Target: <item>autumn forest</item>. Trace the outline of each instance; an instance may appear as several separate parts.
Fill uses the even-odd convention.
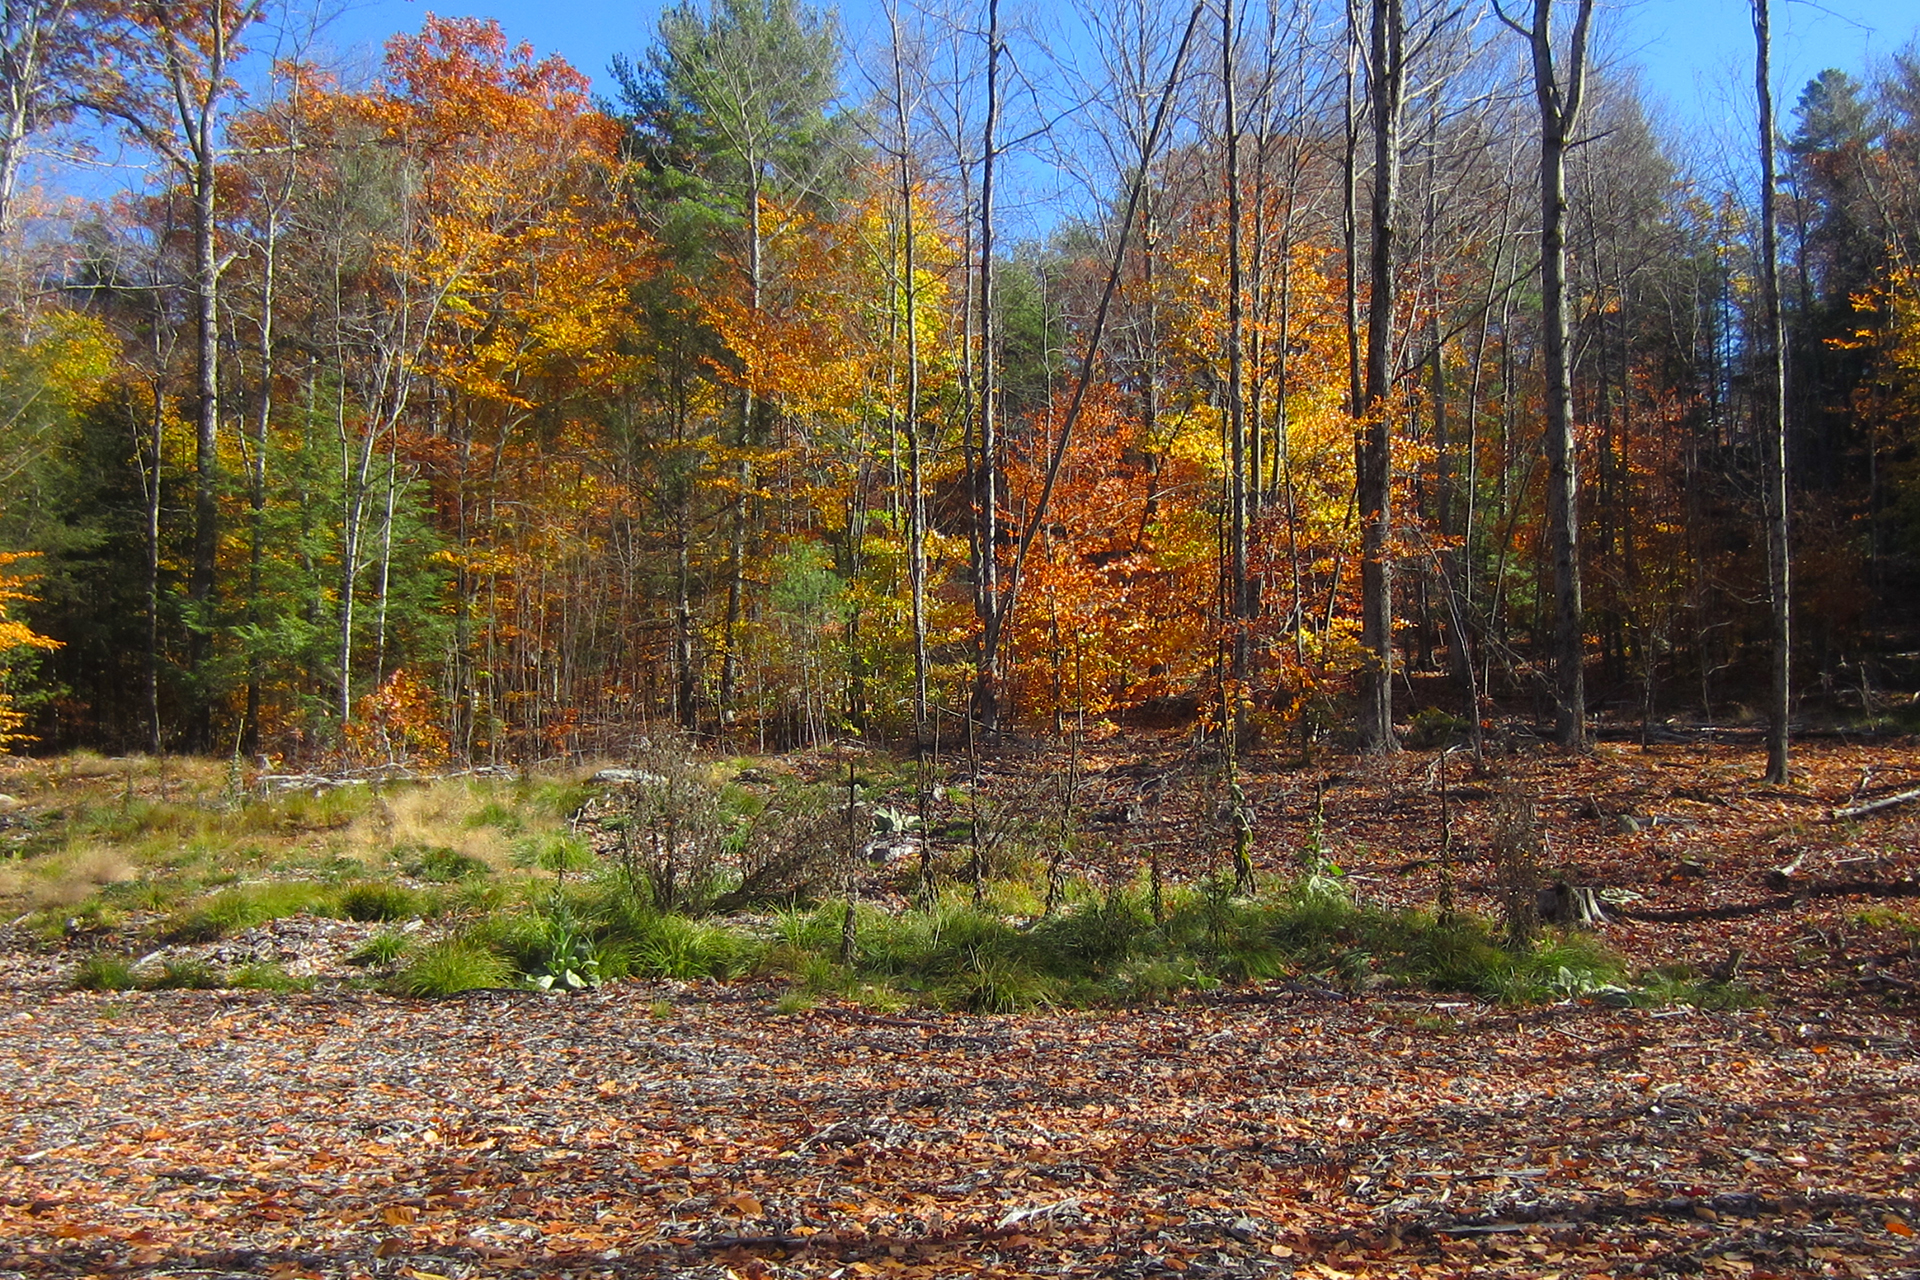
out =
[[[1444,5],[1131,1],[1055,49],[1020,15],[889,5],[879,43],[845,49],[833,15],[784,0],[716,0],[669,9],[651,46],[614,60],[606,91],[485,22],[431,18],[359,80],[329,70],[292,14],[262,0],[190,4],[47,0],[6,7],[0,327],[0,639],[7,643],[0,729],[19,745],[412,761],[529,760],[610,749],[652,723],[779,749],[856,734],[897,742],[1093,723],[1235,725],[1240,741],[1394,743],[1516,711],[1576,745],[1603,722],[1872,720],[1913,688],[1920,409],[1920,62],[1905,54],[1786,91],[1766,132],[1739,106],[1727,152],[1707,159],[1655,126],[1630,72],[1591,53],[1608,13],[1578,2],[1475,14]],[[33,152],[113,141],[145,158],[152,181],[80,207],[33,184]]]
[[[1624,12],[1589,0],[872,0],[854,23],[796,0],[682,0],[604,67],[575,68],[489,21],[427,15],[358,65],[292,0],[0,0],[0,1278],[154,1277],[1123,1279],[1919,1276],[1920,735],[1920,47],[1790,84],[1777,69],[1778,0],[1738,7],[1744,60],[1718,119],[1677,124],[1622,56]]]

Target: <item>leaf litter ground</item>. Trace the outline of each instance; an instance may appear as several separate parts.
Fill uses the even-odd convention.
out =
[[[43,963],[0,966],[0,1276],[194,1276],[1156,1276],[1920,1276],[1920,1061],[1914,1056],[1914,900],[1837,896],[1743,914],[1706,915],[1778,899],[1776,867],[1822,883],[1911,883],[1920,862],[1919,806],[1852,824],[1825,820],[1829,808],[1920,781],[1920,753],[1827,743],[1803,751],[1808,775],[1788,790],[1755,785],[1750,751],[1702,744],[1521,760],[1510,767],[1538,794],[1553,865],[1585,883],[1634,891],[1639,911],[1695,918],[1613,922],[1602,937],[1637,964],[1722,962],[1736,948],[1766,1007],[1718,1012],[1574,1002],[1520,1009],[1410,992],[1339,993],[1308,979],[1229,990],[1153,1008],[990,1017],[881,1013],[838,1003],[780,1015],[773,986],[627,984],[565,999],[496,991],[431,1003],[361,993],[64,992]],[[1362,892],[1381,900],[1431,901],[1439,825],[1429,756],[1378,765],[1249,770],[1269,873],[1280,870],[1304,833],[1305,796],[1326,785],[1327,834]],[[1484,787],[1466,779],[1455,812],[1466,906],[1489,907]]]

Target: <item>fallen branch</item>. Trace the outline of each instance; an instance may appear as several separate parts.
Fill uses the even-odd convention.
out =
[[[1794,893],[1753,902],[1722,906],[1668,910],[1644,910],[1612,905],[1613,914],[1624,919],[1652,922],[1676,922],[1736,919],[1804,905],[1809,899],[1843,897],[1903,898],[1920,897],[1920,881],[1906,880],[1890,882],[1861,881],[1818,883],[1799,886]]]
[[[1835,810],[1832,815],[1833,821],[1846,821],[1902,806],[1920,800],[1920,787],[1861,804]]]

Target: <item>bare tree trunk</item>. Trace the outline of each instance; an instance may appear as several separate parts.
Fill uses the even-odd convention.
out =
[[[1367,654],[1367,668],[1362,672],[1358,728],[1363,749],[1377,754],[1398,750],[1392,722],[1392,531],[1390,398],[1392,390],[1391,343],[1396,297],[1394,274],[1398,232],[1395,215],[1400,172],[1399,135],[1404,95],[1404,0],[1371,0],[1370,80],[1374,147],[1374,169],[1371,208],[1370,280],[1364,402],[1356,449],[1356,505],[1362,524],[1362,645]]]
[[[157,755],[164,750],[159,691],[160,645],[160,592],[163,447],[166,416],[162,377],[158,363],[151,382],[153,408],[144,445],[136,431],[135,451],[141,467],[144,500],[146,643],[144,684],[149,751]],[[161,327],[155,324],[156,336]]]
[[[220,421],[218,279],[219,271],[215,243],[215,171],[209,110],[201,112],[194,138],[195,161],[192,183],[196,333],[195,518],[189,585],[193,614],[189,628],[189,664],[195,681],[187,727],[187,748],[202,752],[212,747],[212,696],[208,687],[218,542],[218,429]]]
[[[978,454],[976,477],[976,537],[979,544],[975,603],[982,628],[971,711],[987,730],[997,728],[1000,710],[1000,648],[1002,612],[997,557],[999,536],[997,475],[999,444],[996,411],[996,356],[993,338],[994,185],[999,101],[1000,32],[998,0],[988,0],[986,111],[983,133],[981,197],[979,204],[978,328],[979,368],[977,382]]]
[[[78,20],[70,11],[70,0],[8,0],[0,10],[0,243],[4,241],[12,225],[12,212],[19,171],[25,159],[27,138],[33,133],[50,96],[57,92],[62,38]]]
[[[743,449],[737,472],[738,491],[732,511],[728,561],[728,594],[723,628],[719,699],[723,721],[733,710],[739,675],[738,634],[744,611],[744,580],[747,530],[755,469],[743,451],[757,441],[758,400],[751,388],[742,391],[739,442]],[[749,178],[745,199],[747,204],[749,312],[757,318],[761,310],[764,281],[760,169],[757,158],[749,156]]]
[[[907,514],[909,545],[908,563],[915,670],[914,721],[916,747],[926,743],[929,694],[925,472],[920,421],[920,363],[917,274],[917,227],[912,179],[911,132],[907,100],[901,30],[897,5],[886,6],[891,43],[896,138],[897,194],[901,208],[902,264],[902,296],[907,354],[905,422],[908,439],[909,500]]]
[[[1789,782],[1790,738],[1791,543],[1789,521],[1785,357],[1778,283],[1776,189],[1773,106],[1770,85],[1770,0],[1753,0],[1753,20],[1757,47],[1756,72],[1762,169],[1761,202],[1761,283],[1766,363],[1763,383],[1761,444],[1764,458],[1770,613],[1772,685],[1770,693],[1766,780],[1777,785]]]
[[[1349,415],[1357,419],[1363,411],[1364,396],[1362,350],[1360,331],[1358,222],[1359,148],[1360,131],[1355,99],[1360,53],[1357,0],[1347,0],[1347,47],[1343,71],[1345,92],[1343,102],[1344,122],[1342,231],[1345,272],[1344,293],[1349,386],[1347,404]]]
[[[1251,662],[1251,609],[1249,570],[1249,500],[1243,297],[1244,293],[1238,112],[1235,58],[1236,46],[1233,0],[1221,0],[1222,34],[1221,62],[1226,158],[1225,183],[1228,255],[1226,355],[1228,366],[1226,397],[1229,475],[1226,494],[1228,505],[1228,586],[1226,591],[1230,649],[1229,674],[1238,683],[1249,679]],[[1238,734],[1240,716],[1235,710],[1229,730]]]
[[[1577,751],[1587,744],[1576,443],[1574,439],[1569,326],[1565,301],[1567,281],[1565,230],[1567,203],[1564,160],[1579,114],[1584,89],[1587,40],[1594,0],[1578,0],[1564,84],[1554,65],[1551,20],[1554,0],[1535,0],[1531,27],[1522,27],[1501,13],[1502,20],[1529,41],[1541,126],[1541,262],[1548,474],[1548,532],[1555,600],[1553,648],[1556,677],[1556,741]]]

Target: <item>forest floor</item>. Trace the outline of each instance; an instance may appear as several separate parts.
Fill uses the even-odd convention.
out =
[[[305,992],[67,991],[63,965],[14,928],[0,971],[0,1276],[322,1276],[1259,1276],[1920,1275],[1920,897],[1920,803],[1841,821],[1833,809],[1920,786],[1920,747],[1908,740],[1806,742],[1790,787],[1760,785],[1757,742],[1705,735],[1646,747],[1605,744],[1589,758],[1522,752],[1496,762],[1501,781],[1452,776],[1447,797],[1463,907],[1495,913],[1499,891],[1486,851],[1498,797],[1517,783],[1533,797],[1548,840],[1545,871],[1625,895],[1599,937],[1637,969],[1737,970],[1756,996],[1745,1008],[1621,1007],[1591,998],[1528,1007],[1294,976],[1141,1007],[981,1016],[873,1009],[832,999],[786,1012],[779,983],[624,982],[564,998],[497,990],[426,1002],[324,984]],[[1286,875],[1315,822],[1357,894],[1380,902],[1433,903],[1442,823],[1431,752],[1380,762],[1331,757],[1311,768],[1257,755],[1244,763],[1264,876]],[[1089,810],[1179,766],[1176,747],[1135,741],[1089,748],[1084,760]]]

